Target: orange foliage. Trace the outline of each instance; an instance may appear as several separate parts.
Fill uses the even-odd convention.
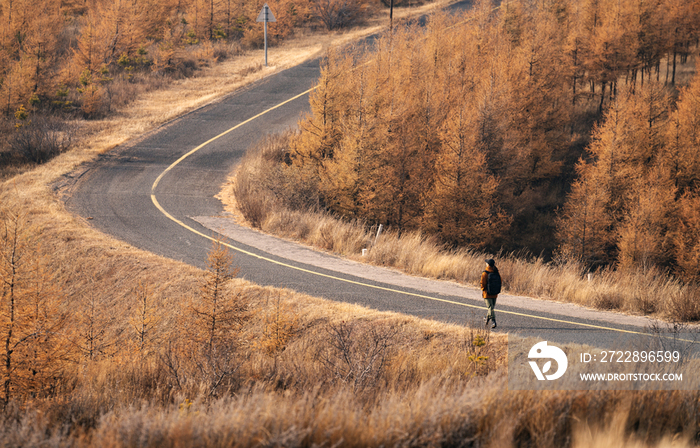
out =
[[[550,0],[543,2],[508,2],[496,11],[490,1],[479,1],[464,20],[433,16],[425,28],[401,27],[378,40],[371,54],[361,47],[329,53],[317,89],[311,96],[312,114],[301,122],[301,133],[290,142],[291,163],[308,184],[316,184],[323,206],[346,217],[403,229],[416,229],[438,234],[445,243],[488,249],[554,249],[557,242],[548,236],[556,230],[556,208],[563,208],[559,216],[560,251],[593,265],[616,263],[630,267],[673,264],[669,231],[674,228],[676,196],[684,192],[699,166],[697,151],[682,149],[696,141],[690,90],[685,93],[678,109],[686,112],[673,114],[672,79],[661,79],[660,61],[678,51],[677,29],[683,28],[685,52],[697,30],[678,17],[678,5],[671,0],[664,2]],[[668,154],[669,121],[676,123],[675,157]],[[682,8],[685,14],[700,18],[700,1]],[[605,118],[596,130],[592,125],[595,116]],[[587,153],[580,151],[592,136]],[[677,8],[668,15],[665,6]],[[571,185],[570,201],[564,198]]]
[[[678,272],[685,280],[699,282],[700,280],[700,238],[697,237],[700,235],[700,193],[696,192],[692,194],[688,193],[681,197],[678,203],[678,213],[679,217],[677,226],[672,235],[675,250],[674,255],[675,260],[678,267]]]
[[[61,295],[52,284],[49,270],[45,264],[45,257],[34,238],[35,230],[31,228],[25,215],[9,210],[0,210],[0,356],[2,360],[0,402],[4,407],[14,398],[33,396],[44,397],[61,378],[68,346],[65,335],[66,313],[61,306]]]
[[[689,280],[697,280],[700,262],[697,256],[697,175],[700,164],[698,153],[698,126],[700,114],[698,95],[700,76],[696,75],[689,87],[683,90],[675,109],[664,87],[656,81],[647,81],[644,87],[615,99],[588,149],[591,161],[579,165],[580,178],[575,185],[564,210],[559,228],[564,252],[589,264],[614,263],[624,268],[675,267],[677,274]]]
[[[253,46],[262,42],[262,26],[255,21],[264,2],[260,0],[101,0],[75,2],[63,0],[13,0],[0,7],[0,106],[7,116],[21,106],[49,109],[56,101],[67,102],[57,90],[82,88],[79,77],[87,69],[94,78],[106,69],[110,74],[103,84],[108,84],[116,74],[130,75],[136,70],[172,71],[189,58],[188,48],[194,45],[238,39],[248,36],[246,42]],[[316,19],[309,0],[268,0],[278,22],[269,24],[269,35],[273,41],[287,37],[298,27],[307,25]],[[99,116],[109,108],[107,93],[95,87],[70,97],[87,117]]]

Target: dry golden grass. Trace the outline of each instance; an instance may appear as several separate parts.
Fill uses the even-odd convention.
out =
[[[469,340],[475,333],[490,337],[484,330],[475,330],[318,299],[289,291],[262,287],[237,279],[229,290],[244,297],[253,317],[242,331],[244,342],[240,356],[242,366],[236,377],[236,394],[213,400],[207,397],[205,380],[194,377],[178,388],[163,361],[165,342],[181,339],[184,304],[196,295],[202,272],[187,265],[143,252],[94,231],[64,211],[47,190],[22,188],[29,185],[11,181],[1,197],[3,206],[24,209],[53,271],[52,279],[63,292],[64,308],[69,311],[69,331],[81,332],[79,317],[82,302],[96,296],[104,314],[104,328],[111,347],[92,361],[76,351],[62,373],[60,387],[51,397],[13,402],[2,416],[0,436],[6,446],[58,443],[64,446],[157,446],[177,444],[206,446],[224,444],[289,443],[306,445],[331,441],[352,440],[351,444],[368,446],[421,437],[429,439],[444,437],[430,432],[433,426],[455,438],[454,430],[440,425],[465,425],[464,414],[451,414],[456,402],[476,394],[469,384],[502,367],[505,357],[504,337],[494,335],[482,352],[490,360],[477,364],[471,361]],[[358,339],[371,342],[375,330],[389,344],[382,367],[371,367],[369,380],[357,380],[357,372],[347,377],[347,368],[328,342],[342,325],[350,325]],[[151,352],[140,354],[134,347],[130,319],[139,303],[133,291],[140,285],[149,286],[159,318],[153,338],[161,342]],[[271,351],[266,340],[275,337],[270,316],[292,323],[293,331]],[[367,365],[367,345],[357,345],[348,352],[360,370]],[[431,403],[425,398],[439,396],[440,402]],[[41,201],[32,195],[45,191]],[[27,172],[20,179],[32,177]]]
[[[605,416],[633,408],[625,434],[640,434],[652,445],[670,432],[685,441],[692,427],[682,421],[698,414],[697,394],[669,393],[528,393],[506,392],[504,338],[476,330],[387,313],[381,313],[352,305],[330,302],[283,290],[260,287],[237,279],[230,287],[244,297],[254,316],[242,333],[248,341],[234,394],[212,399],[201,393],[203,384],[196,380],[178,389],[157,353],[141,358],[123,343],[123,349],[91,362],[84,359],[67,371],[65,381],[54,397],[17,403],[4,412],[0,435],[6,446],[57,444],[64,446],[136,446],[291,445],[310,446],[323,443],[358,446],[479,444],[485,446],[520,446],[533,440],[536,446],[565,446],[570,438],[573,421],[588,421],[593,429],[603,424]],[[159,328],[162,341],[180,338],[178,309],[195,293],[202,271],[119,244],[75,222],[56,220],[67,213],[45,213],[16,191],[3,196],[3,204],[25,205],[34,223],[42,228],[41,238],[69,307],[73,309],[87,295],[97,293],[112,317],[111,334],[128,332],[127,316],[136,305],[132,291],[139,282],[153,286],[154,299],[163,314]],[[333,359],[330,342],[340,325],[352,325],[360,339],[372,341],[370,329],[383,329],[390,343],[386,362],[369,383],[341,380],[343,371],[322,360]],[[297,328],[281,350],[270,353],[258,342],[271,334],[265,330],[280,301],[283,317]],[[475,363],[468,357],[476,350],[475,335],[491,339],[480,354],[490,357],[487,363]],[[366,348],[361,345],[350,351],[359,364],[367,360]]]
[[[592,448],[604,446],[624,446],[628,448],[681,448],[695,446],[693,434],[678,434],[674,437],[667,435],[660,437],[648,434],[630,435],[624,431],[631,416],[633,421],[637,416],[638,410],[630,409],[631,403],[625,403],[603,424],[593,428],[588,421],[576,422],[574,430],[572,448]]]
[[[329,388],[321,384],[298,393],[261,387],[243,388],[235,395],[226,398],[207,400],[181,395],[166,403],[139,401],[127,406],[128,389],[138,369],[123,368],[108,381],[102,369],[90,387],[84,387],[69,400],[38,411],[33,409],[5,417],[0,429],[0,437],[7,446],[58,444],[65,446],[136,447],[163,446],[315,446],[319,445],[352,446],[380,446],[591,447],[606,443],[616,447],[677,447],[694,446],[697,428],[693,423],[698,415],[697,394],[666,392],[662,393],[578,392],[507,392],[505,378],[501,373],[453,387],[433,382],[419,384],[409,390],[386,390],[369,403],[347,388]],[[125,396],[114,401],[101,387],[119,387]],[[96,416],[90,411],[101,406],[105,412]],[[69,418],[82,418],[81,427]],[[152,372],[137,372],[143,378]]]
[[[66,424],[78,433],[89,430],[106,410],[120,406],[127,408],[145,400],[167,401],[173,399],[170,391],[160,389],[163,372],[154,358],[145,365],[137,364],[128,348],[128,317],[137,305],[133,293],[139,284],[149,285],[158,309],[164,310],[156,337],[163,340],[176,333],[179,316],[171,310],[177,310],[195,294],[201,271],[187,265],[143,252],[92,229],[83,219],[68,213],[52,187],[82,163],[92,161],[96,156],[169,120],[254,80],[318,54],[329,41],[353,38],[346,33],[332,33],[322,39],[309,37],[295,45],[289,43],[285,54],[271,57],[272,67],[260,67],[261,52],[257,52],[217,66],[195,78],[174,83],[163,90],[148,93],[111,118],[82,124],[81,137],[76,149],[60,155],[48,163],[10,177],[1,184],[0,204],[5,208],[22,212],[32,233],[41,243],[41,255],[52,268],[51,280],[61,289],[65,307],[75,320],[83,302],[97,296],[99,305],[104,308],[106,338],[113,338],[110,350],[94,362],[82,361],[65,372],[67,382],[62,387],[70,395],[57,395],[58,402],[69,403],[69,408],[40,402],[17,403],[20,421],[28,409],[48,410],[59,413],[54,420],[37,418],[31,425],[47,424],[46,431],[16,433],[10,424],[3,426],[5,444],[14,445],[13,440],[40,440],[43,433],[60,435]],[[306,316],[302,326],[313,327],[312,322],[324,319],[356,321],[387,318],[370,311],[347,305],[340,305],[238,282],[235,287],[244,291],[251,301],[263,295],[281,295],[295,303],[289,306],[294,314]],[[436,366],[461,367],[451,360],[421,362],[415,367],[404,357],[399,365],[419,376],[432,377]],[[258,355],[257,374],[278,367],[278,360]],[[427,323],[428,329],[415,331],[420,335],[444,332],[442,325]],[[304,359],[308,345],[300,345],[295,362]],[[326,340],[312,331],[306,331],[311,340]],[[443,357],[451,351],[434,350],[436,356]],[[406,318],[400,317],[398,325],[406,325]],[[410,343],[401,353],[411,352]],[[461,375],[468,372],[463,364]]]
[[[242,297],[251,317],[240,333],[242,344],[235,355],[241,362],[233,390],[222,391],[219,399],[208,398],[206,379],[195,374],[180,386],[175,384],[164,360],[167,346],[183,338],[184,305],[195,295],[203,274],[196,269],[130,248],[109,246],[89,232],[69,231],[59,223],[40,225],[44,252],[54,270],[54,280],[63,292],[64,308],[70,311],[67,339],[79,338],[83,331],[79,319],[80,303],[90,296],[98,296],[99,306],[104,309],[104,338],[112,341],[108,351],[91,360],[76,352],[65,370],[58,389],[51,397],[12,402],[2,417],[0,437],[7,446],[59,442],[65,446],[160,446],[166,443],[207,446],[234,443],[239,447],[259,443],[307,444],[346,440],[355,445],[375,445],[408,437],[444,437],[431,433],[436,417],[449,438],[456,436],[451,426],[465,425],[464,414],[451,414],[454,403],[475,392],[469,384],[504,366],[505,338],[477,330],[322,300],[285,290],[261,287],[241,280],[233,281],[228,292]],[[159,319],[156,331],[151,337],[160,341],[153,350],[144,354],[135,349],[129,319],[138,303],[132,291],[141,284],[150,286]],[[272,352],[265,340],[275,337],[270,316],[290,323],[291,334]],[[375,341],[387,344],[381,365],[372,363],[372,348]],[[476,351],[488,360],[476,363],[468,357]],[[398,435],[388,431],[399,421],[403,422]],[[486,345],[469,344],[479,334]],[[342,328],[353,330],[341,341]],[[425,397],[440,397],[440,402],[430,403]],[[33,210],[34,225],[40,212]],[[182,357],[179,362],[187,364],[190,357]]]
[[[195,295],[203,272],[185,264],[144,252],[94,230],[83,219],[68,213],[52,187],[79,165],[175,116],[235,87],[281,67],[258,70],[255,54],[231,63],[228,73],[223,65],[195,79],[171,85],[167,92],[152,92],[116,117],[83,125],[82,140],[76,149],[1,183],[0,207],[22,211],[53,273],[51,280],[61,288],[65,309],[76,315],[82,303],[95,296],[107,319],[105,336],[115,342],[109,352],[92,361],[78,355],[64,371],[61,385],[50,397],[11,402],[0,416],[0,446],[164,446],[337,445],[356,446],[476,444],[482,446],[521,446],[535,439],[537,446],[560,446],[571,437],[572,421],[586,421],[598,428],[603,416],[620,409],[641,409],[626,419],[629,432],[647,431],[650,442],[671,433],[686,441],[686,432],[696,428],[680,421],[697,421],[697,396],[692,394],[602,394],[568,393],[537,395],[505,392],[504,338],[476,330],[321,300],[284,290],[260,287],[237,279],[229,288],[243,296],[253,315],[243,333],[247,340],[235,393],[207,399],[197,377],[185,387],[176,388],[160,356],[166,341],[179,337],[183,305]],[[366,339],[372,328],[384,329],[391,342],[386,361],[371,383],[341,382],[336,371],[318,360],[332,356],[329,334],[343,323],[353,324]],[[162,343],[146,355],[135,352],[129,318],[139,303],[134,292],[140,284],[148,286],[160,318],[153,337]],[[268,330],[281,310],[283,320],[294,323],[293,337],[280,342],[284,348],[269,352],[259,341],[274,334]],[[481,353],[490,357],[487,364],[473,364],[468,355],[479,348],[472,343],[476,334],[491,338]],[[657,406],[667,417],[655,421],[648,407]],[[630,399],[633,406],[621,406]]]

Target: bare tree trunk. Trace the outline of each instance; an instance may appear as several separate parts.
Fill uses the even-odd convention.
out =
[[[674,47],[672,70],[672,77],[671,84],[674,85],[675,85],[676,70],[677,64],[676,60],[677,56],[677,52],[675,48]]]
[[[3,386],[3,407],[6,407],[10,400],[12,376],[12,357],[13,351],[12,346],[12,341],[15,322],[16,300],[15,293],[17,278],[17,270],[19,242],[18,228],[19,222],[15,220],[13,228],[9,229],[7,223],[5,227],[5,243],[10,245],[9,249],[10,255],[8,262],[9,266],[9,277],[2,279],[5,286],[2,301],[8,300],[9,321],[7,325],[7,333],[5,337],[5,378]]]
[[[213,41],[213,32],[214,12],[214,0],[210,0],[210,12],[209,33],[209,39]]]

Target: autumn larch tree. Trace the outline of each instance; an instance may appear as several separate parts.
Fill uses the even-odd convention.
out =
[[[29,396],[44,396],[50,393],[60,379],[62,370],[65,366],[67,341],[63,332],[66,322],[66,314],[62,307],[60,294],[53,286],[41,249],[36,240],[37,233],[28,222],[24,214],[2,208],[0,215],[0,333],[2,339],[1,402],[4,407],[14,398]]]
[[[617,263],[622,266],[647,268],[653,265],[662,265],[668,262],[668,230],[672,217],[676,190],[663,155],[665,150],[665,130],[668,123],[670,101],[661,83],[651,80],[633,94],[631,88],[625,96],[620,95],[614,99],[588,150],[592,160],[579,165],[579,179],[575,185],[565,207],[564,218],[559,227],[562,246],[565,250],[584,257],[586,264],[599,261],[605,264]]]
[[[159,341],[157,334],[157,329],[162,317],[162,313],[156,305],[154,296],[150,287],[139,281],[138,285],[133,292],[133,296],[135,303],[134,311],[130,320],[130,324],[133,331],[132,340],[138,353],[142,356],[148,356],[153,352]]]
[[[617,264],[619,269],[640,269],[646,272],[651,268],[668,265],[671,258],[671,243],[669,231],[674,219],[676,206],[675,201],[676,191],[667,170],[660,168],[655,168],[640,180],[631,190],[618,232],[618,247],[619,253]]]
[[[185,330],[185,338],[162,357],[166,365],[176,378],[177,384],[184,385],[189,379],[198,378],[206,384],[208,395],[216,395],[220,387],[230,383],[234,374],[240,367],[243,361],[238,352],[239,346],[242,341],[241,330],[249,316],[247,307],[243,300],[242,292],[232,290],[228,285],[238,271],[232,267],[233,260],[228,248],[219,240],[215,240],[208,255],[206,272],[201,280],[200,291],[182,310],[182,324]]]
[[[672,114],[665,139],[666,139],[665,152],[661,162],[668,166],[680,194],[696,191],[700,188],[700,74],[696,74],[689,86],[681,90],[676,110]]]
[[[700,247],[698,235],[700,235],[700,201],[698,197],[700,186],[700,75],[696,74],[689,86],[681,91],[677,106],[669,121],[665,150],[661,162],[669,170],[679,197],[677,203],[678,220],[673,224],[671,234],[673,239],[675,263],[678,275],[689,281],[700,281]]]
[[[578,167],[579,179],[575,182],[559,217],[557,239],[560,243],[559,250],[565,259],[580,261],[589,267],[594,267],[611,262],[609,255],[615,251],[615,241],[611,232],[613,228],[613,216],[608,212],[607,207],[609,200],[609,191],[606,184],[599,182],[603,179],[598,179],[586,173],[586,169],[591,166],[581,163]]]
[[[700,194],[696,192],[688,192],[681,197],[677,203],[678,220],[675,224],[675,228],[671,234],[674,251],[674,257],[677,268],[676,273],[684,280],[690,282],[696,282],[700,281],[700,238],[697,237],[700,235]]]

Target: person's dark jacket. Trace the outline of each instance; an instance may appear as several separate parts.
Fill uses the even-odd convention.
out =
[[[488,278],[488,272],[498,272],[498,269],[494,266],[487,266],[486,270],[482,273],[481,280],[481,286],[483,298],[497,298],[498,295],[491,295],[487,294],[486,290]]]

